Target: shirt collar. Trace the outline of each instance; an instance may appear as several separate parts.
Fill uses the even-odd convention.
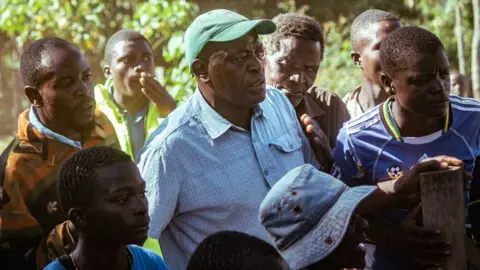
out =
[[[29,112],[29,120],[31,124],[45,136],[58,141],[76,148],[82,149],[82,145],[80,142],[72,140],[60,134],[54,132],[48,128],[43,125],[38,118],[34,109],[31,105]]]
[[[207,132],[212,139],[216,139],[226,132],[232,125],[232,124],[225,119],[220,115],[212,108],[210,106],[206,101],[198,88],[193,95],[194,106],[195,104],[198,114],[200,122],[201,121]]]
[[[403,143],[403,139],[401,135],[398,127],[391,112],[390,107],[391,102],[395,100],[394,96],[390,96],[381,106],[380,104],[380,118],[381,118],[388,133],[398,141]],[[447,113],[445,119],[444,126],[442,130],[442,134],[446,133],[448,130],[450,126],[451,122],[451,105],[449,105],[449,110],[447,110]]]
[[[197,111],[199,119],[209,135],[212,139],[216,139],[225,133],[229,129],[234,126],[228,121],[224,118],[213,109],[207,102],[198,87],[193,96],[193,101]],[[262,116],[268,119],[264,102],[268,102],[267,97],[265,101],[264,101],[254,108],[254,112],[253,117]]]

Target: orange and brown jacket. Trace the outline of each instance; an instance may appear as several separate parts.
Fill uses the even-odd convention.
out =
[[[74,153],[81,150],[74,147],[45,136],[30,123],[28,109],[19,116],[18,125],[18,133],[8,156],[3,188],[3,208],[0,212],[0,257],[11,256],[17,257],[19,252],[29,252],[28,248],[32,247],[39,242],[39,239],[45,236],[58,224],[64,222],[67,218],[60,207],[56,190],[56,178],[62,163]],[[94,146],[110,146],[120,149],[113,127],[103,114],[96,111],[96,125],[91,134],[90,138],[83,142],[83,148]]]

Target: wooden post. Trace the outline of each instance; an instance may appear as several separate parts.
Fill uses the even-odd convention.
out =
[[[443,232],[445,239],[451,243],[451,249],[452,253],[440,267],[445,270],[467,270],[467,263],[465,241],[465,216],[464,183],[463,178],[464,171],[463,167],[453,167],[446,170],[420,174],[423,223],[426,228],[438,228]]]

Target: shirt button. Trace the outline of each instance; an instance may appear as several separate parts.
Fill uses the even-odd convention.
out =
[[[265,176],[268,176],[269,174],[269,170],[266,169],[263,171]]]

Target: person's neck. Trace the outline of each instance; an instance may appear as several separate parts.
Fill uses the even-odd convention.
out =
[[[413,114],[404,108],[397,102],[393,101],[391,105],[391,110],[396,124],[399,130],[402,137],[420,137],[429,135],[434,133],[442,129],[444,124],[445,118],[434,119]]]
[[[131,115],[135,116],[140,112],[145,109],[146,106],[148,106],[148,98],[142,94],[140,94],[136,97],[127,96],[123,95],[114,89],[112,95],[116,103],[123,109],[124,109],[130,113]]]
[[[90,239],[86,236],[82,235],[79,239],[77,246],[72,253],[72,256],[78,269],[101,270],[105,269],[116,270],[121,270],[128,269],[127,247],[124,245],[105,245],[104,241],[96,239]]]
[[[44,126],[55,133],[59,134],[74,141],[77,141],[82,142],[91,132],[91,130],[88,130],[80,131],[76,129],[70,125],[66,125],[65,123],[60,123],[55,121],[51,121],[49,118],[44,116],[42,111],[41,110],[37,110],[33,108],[38,119]]]
[[[389,96],[383,87],[383,86],[371,80],[364,78],[362,84],[360,93],[359,98],[360,103],[365,111],[376,106],[385,101]]]
[[[233,106],[233,105],[224,99],[220,98],[217,96],[210,95],[202,91],[202,94],[209,105],[220,115],[232,124],[238,127],[240,127],[246,130],[250,130],[251,126],[252,108],[240,107]]]

